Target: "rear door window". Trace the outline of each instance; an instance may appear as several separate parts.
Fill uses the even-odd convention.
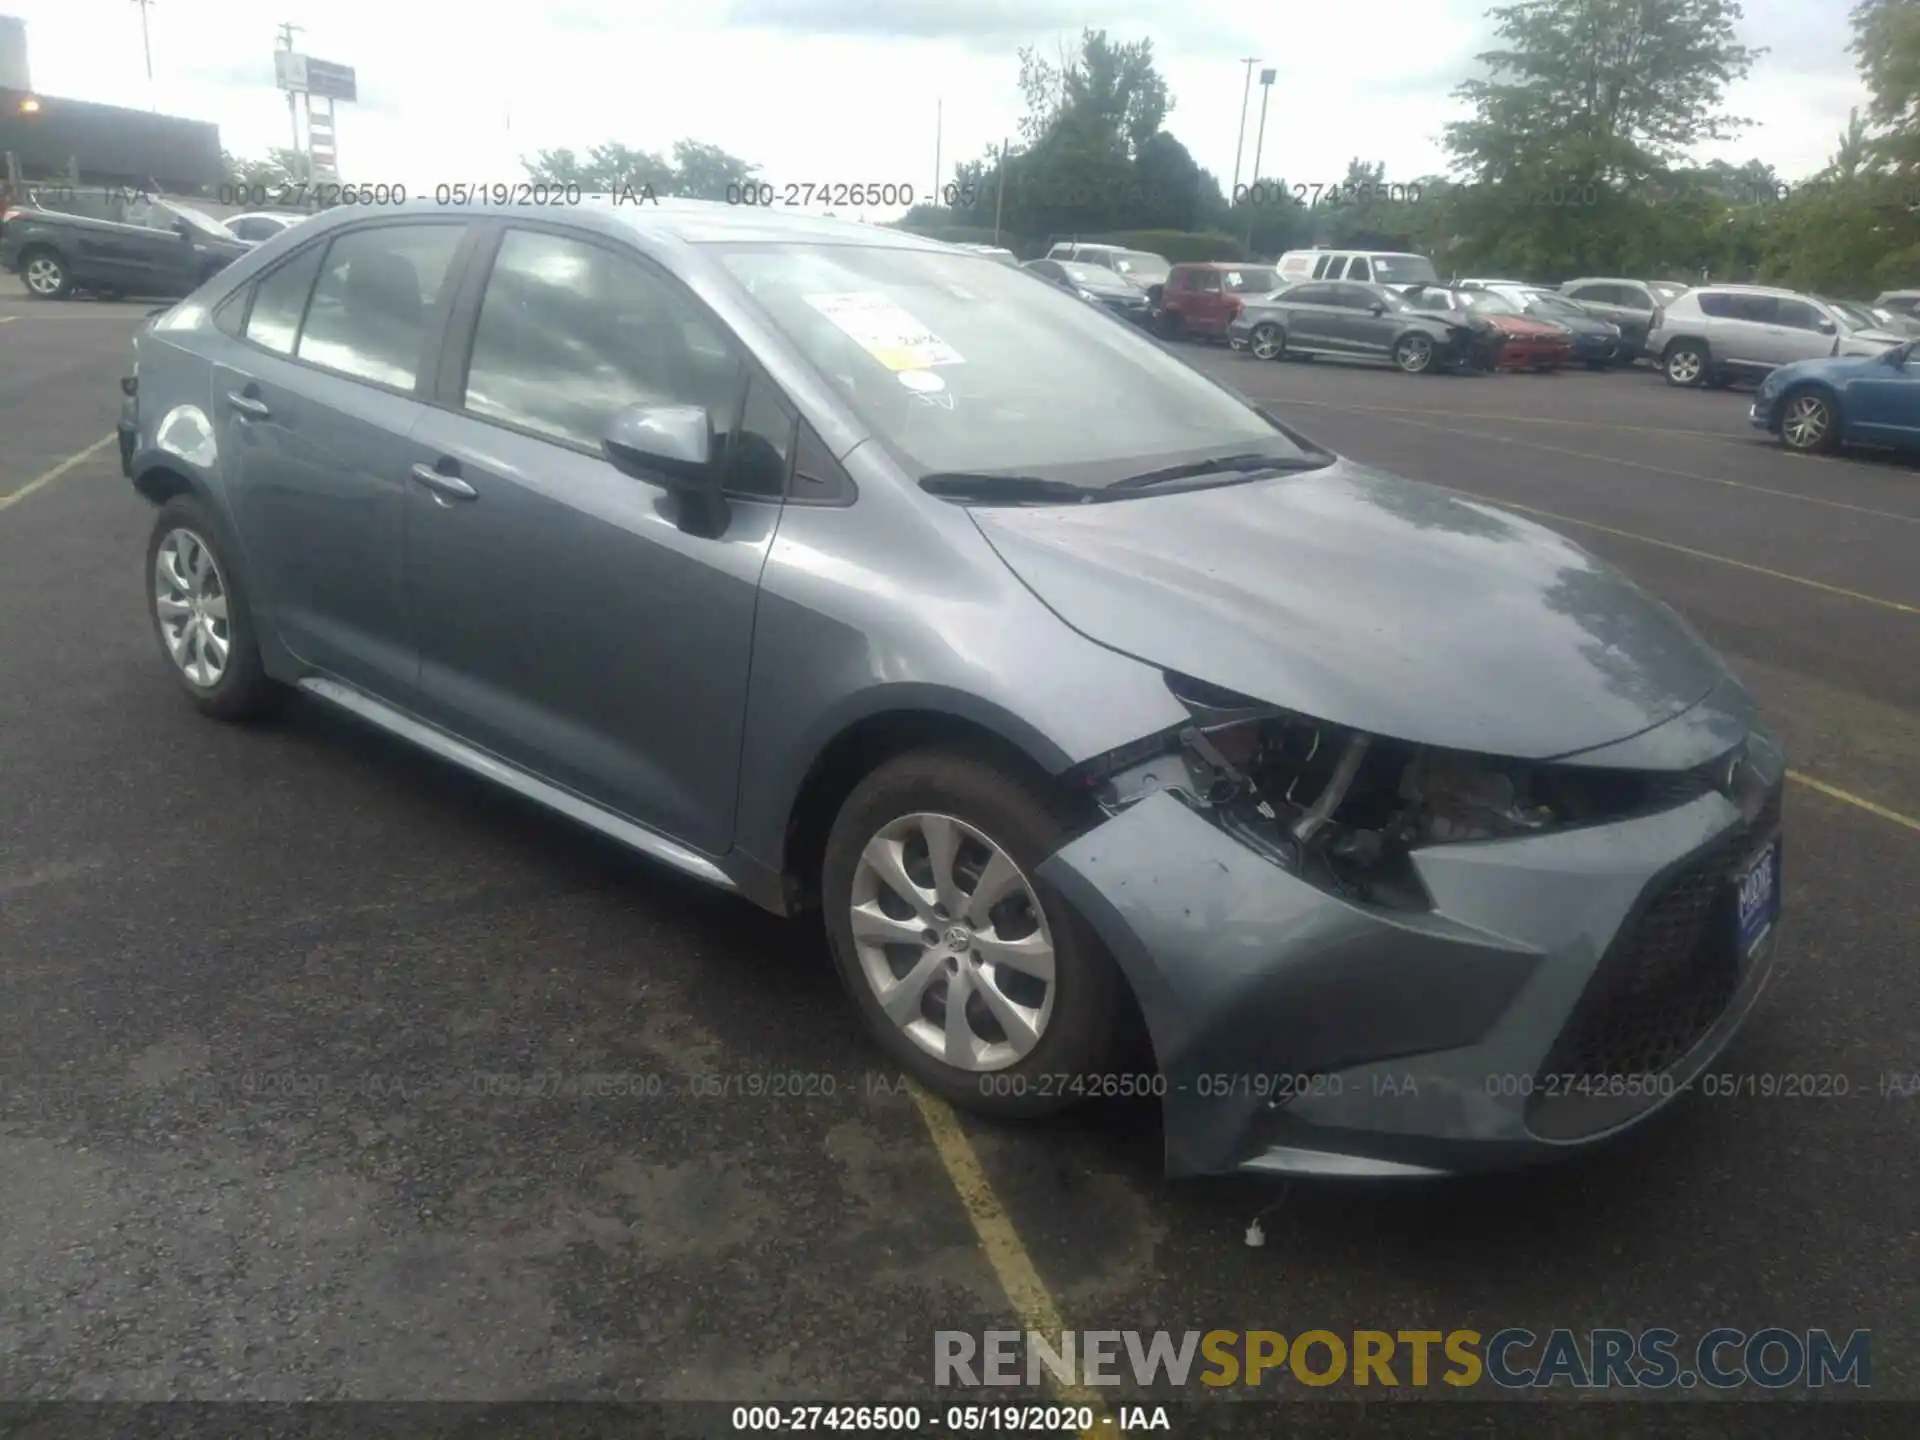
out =
[[[256,283],[254,299],[246,319],[245,339],[277,354],[291,355],[294,351],[303,317],[325,245],[312,245],[269,272]]]
[[[295,349],[299,359],[343,374],[401,390],[414,389],[428,333],[428,322],[465,229],[459,224],[390,224],[349,231],[335,238],[329,247]]]

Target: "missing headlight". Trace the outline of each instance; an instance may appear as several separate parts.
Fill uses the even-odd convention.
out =
[[[1117,813],[1156,791],[1166,791],[1275,864],[1344,899],[1394,908],[1431,908],[1410,856],[1422,846],[1514,838],[1566,827],[1609,822],[1685,803],[1714,786],[1690,772],[1668,776],[1479,756],[1380,737],[1284,711],[1188,677],[1169,675],[1167,684],[1194,717],[1194,724],[1147,738],[1083,767],[1080,774],[1108,813]]]

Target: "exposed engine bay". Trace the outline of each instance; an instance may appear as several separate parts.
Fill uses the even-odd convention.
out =
[[[1162,789],[1209,818],[1265,858],[1317,886],[1356,902],[1406,909],[1431,908],[1408,856],[1420,846],[1506,838],[1610,821],[1681,803],[1713,787],[1704,771],[1669,776],[1481,756],[1375,737],[1267,706],[1185,677],[1169,676],[1169,685],[1194,715],[1194,723],[1116,754],[1087,776],[1103,809],[1112,814]]]

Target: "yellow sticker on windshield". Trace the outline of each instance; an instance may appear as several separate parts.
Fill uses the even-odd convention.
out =
[[[895,372],[922,370],[936,366],[964,363],[962,356],[929,328],[887,297],[873,291],[806,295],[806,301],[883,365]]]

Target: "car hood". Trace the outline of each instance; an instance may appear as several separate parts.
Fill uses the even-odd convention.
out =
[[[1619,327],[1610,322],[1589,316],[1569,315],[1555,315],[1550,323],[1571,331],[1576,335],[1610,337],[1619,334]]]
[[[1890,347],[1906,343],[1908,337],[1885,330],[1872,329],[1851,331],[1844,336],[1842,344],[1853,345]]]
[[[1761,393],[1776,394],[1795,381],[1805,379],[1820,379],[1837,382],[1875,372],[1897,378],[1900,373],[1885,365],[1879,355],[1844,355],[1816,358],[1792,362],[1773,369],[1762,382]]]
[[[1565,338],[1570,334],[1569,328],[1556,322],[1550,322],[1524,316],[1499,313],[1487,313],[1483,316],[1491,327],[1511,336],[1532,338],[1557,337]]]
[[[1729,676],[1722,662],[1678,615],[1567,539],[1535,524],[1456,493],[1342,463],[1296,475],[1094,505],[973,509],[976,525],[1007,564],[1065,623],[1097,643],[1159,666],[1333,723],[1403,740],[1525,759],[1561,756],[1635,735],[1688,709]]]

